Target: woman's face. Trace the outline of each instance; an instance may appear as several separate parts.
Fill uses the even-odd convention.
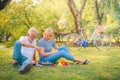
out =
[[[48,42],[49,41],[52,39],[52,34],[47,34],[49,33],[45,34],[45,38]]]

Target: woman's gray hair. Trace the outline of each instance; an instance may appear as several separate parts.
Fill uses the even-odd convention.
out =
[[[33,32],[37,32],[36,28],[32,27],[28,30],[28,34],[30,34],[30,36]]]

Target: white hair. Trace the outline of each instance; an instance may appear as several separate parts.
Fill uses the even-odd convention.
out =
[[[33,32],[37,32],[36,28],[32,27],[28,30],[28,34],[30,34],[30,36]]]

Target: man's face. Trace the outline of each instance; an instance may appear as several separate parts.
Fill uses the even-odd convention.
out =
[[[37,32],[32,32],[32,34],[30,36],[31,40],[35,40],[37,36]]]

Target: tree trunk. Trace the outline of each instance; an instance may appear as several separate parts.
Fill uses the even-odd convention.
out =
[[[101,25],[102,24],[102,20],[104,15],[104,7],[105,5],[103,0],[101,0],[101,3],[103,3],[102,6],[102,8],[101,8],[98,6],[98,2],[99,1],[95,0],[95,10],[96,16],[98,23],[98,25]],[[101,14],[100,12],[99,8],[100,9],[101,9]]]
[[[6,35],[6,41],[8,41],[11,35],[12,34],[8,33]]]
[[[87,0],[84,0],[84,2],[80,9],[80,10],[79,12],[75,4],[74,0],[68,0],[68,5],[71,12],[74,18],[74,21],[76,32],[79,33],[78,28],[81,27],[82,27],[82,11],[84,10],[84,6],[85,6]]]

